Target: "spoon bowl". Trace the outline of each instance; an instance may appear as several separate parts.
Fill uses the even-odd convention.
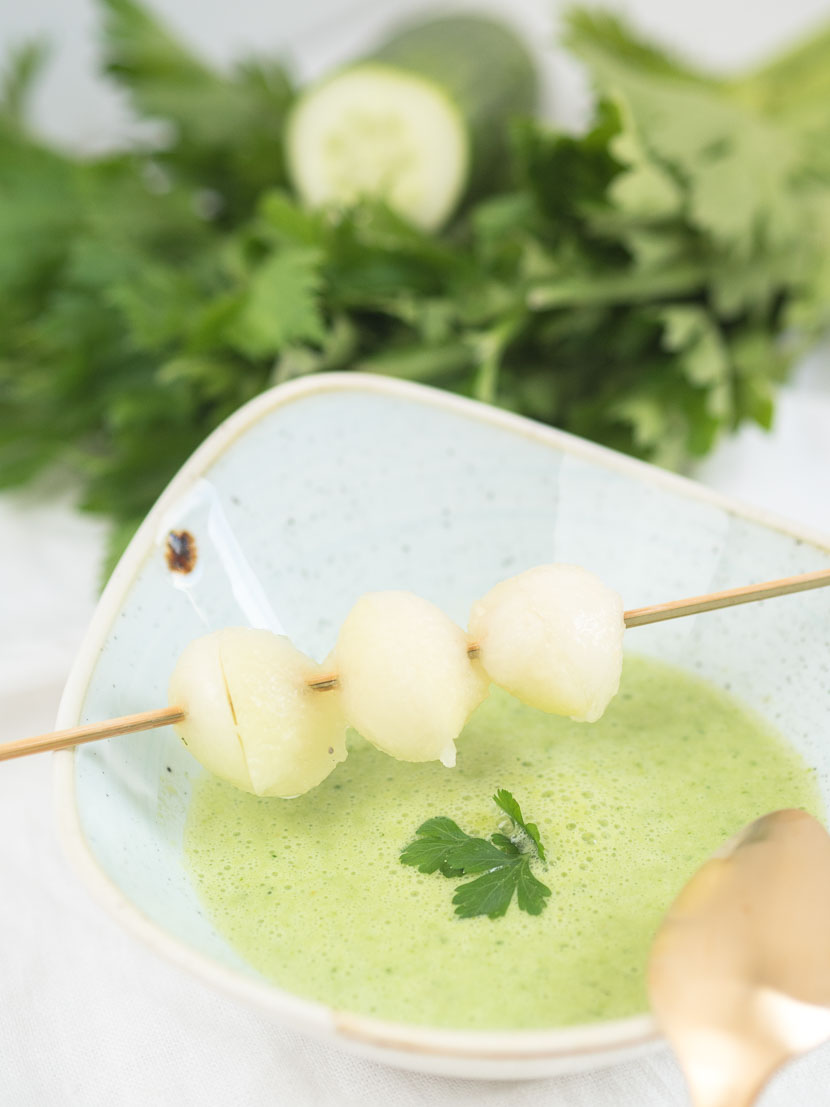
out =
[[[783,1063],[830,1038],[830,835],[815,818],[801,810],[783,810],[761,817],[729,841],[689,881],[669,911],[654,941],[649,970],[649,991],[653,1009],[685,1072],[695,1107],[750,1107],[769,1078]]]

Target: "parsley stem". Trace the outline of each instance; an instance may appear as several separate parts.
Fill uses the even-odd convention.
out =
[[[694,294],[704,288],[711,275],[707,266],[693,264],[651,272],[623,272],[604,277],[596,276],[564,280],[537,285],[527,293],[527,306],[534,311],[571,306],[634,303]]]

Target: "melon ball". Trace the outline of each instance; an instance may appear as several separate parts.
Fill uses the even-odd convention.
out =
[[[623,608],[621,597],[583,567],[566,564],[553,564],[536,567],[500,583],[473,606],[469,627],[471,639],[479,645],[481,663],[490,679],[526,703],[544,711],[590,722],[597,721],[618,689],[622,666]]]
[[[306,792],[322,781],[346,755],[344,720],[336,690],[319,691],[308,687],[308,683],[329,674],[294,647],[286,637],[251,628],[227,628],[195,640],[187,646],[176,665],[169,685],[169,703],[182,706],[186,717],[174,727],[191,752],[209,771],[242,789],[258,795],[293,797]]]
[[[253,791],[246,759],[239,739],[220,657],[220,636],[223,631],[192,640],[179,657],[169,684],[168,695],[169,703],[184,708],[185,718],[174,725],[174,729],[191,753],[211,772],[245,791]]]
[[[479,664],[468,657],[466,634],[432,603],[406,591],[387,591],[364,594],[357,602],[343,623],[331,661],[339,674],[343,711],[349,723],[374,746],[400,760],[416,762],[439,760],[449,767],[455,764],[455,741],[475,707],[487,696],[489,683]]]

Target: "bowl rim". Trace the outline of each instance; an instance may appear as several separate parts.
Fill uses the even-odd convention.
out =
[[[342,1011],[221,965],[165,931],[134,904],[99,865],[83,833],[75,783],[75,748],[54,753],[53,789],[59,839],[66,857],[92,895],[125,929],[170,962],[235,998],[259,1007],[309,1033],[356,1044],[375,1053],[389,1051],[413,1057],[487,1062],[540,1061],[595,1056],[599,1065],[605,1057],[659,1043],[661,1035],[651,1013],[593,1023],[534,1030],[453,1030],[398,1023]],[[557,449],[561,452],[634,477],[646,483],[719,508],[813,546],[830,556],[830,537],[794,525],[788,520],[708,489],[697,482],[524,417],[428,386],[360,372],[317,374],[278,385],[251,399],[216,428],[184,463],[141,524],[102,593],[67,680],[55,720],[58,730],[78,725],[94,668],[110,627],[142,565],[154,549],[154,540],[165,513],[246,430],[275,409],[327,392],[377,394],[415,401],[514,432]]]

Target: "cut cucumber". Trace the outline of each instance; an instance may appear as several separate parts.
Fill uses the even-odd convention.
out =
[[[384,199],[390,207],[424,228],[432,229],[443,222],[457,202],[466,183],[470,156],[468,131],[461,113],[441,89],[417,76],[376,63],[364,63],[334,77],[305,96],[292,115],[287,134],[287,157],[294,183],[304,202],[313,208],[328,204],[349,205],[365,197]]]
[[[466,192],[485,182],[489,191],[498,187],[506,160],[507,126],[510,117],[533,112],[536,103],[537,77],[527,52],[511,31],[489,20],[462,16],[434,20],[394,36],[369,59],[334,75],[302,95],[291,116],[286,135],[287,164],[298,193],[308,206],[348,205],[367,197],[383,199],[393,209],[424,229],[435,229],[447,219]]]

